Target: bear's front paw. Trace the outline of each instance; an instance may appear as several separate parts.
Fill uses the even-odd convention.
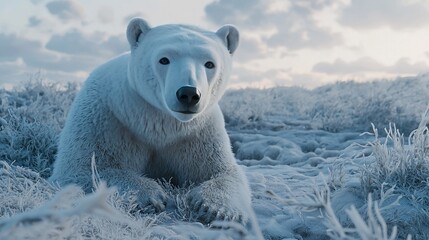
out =
[[[198,188],[193,189],[188,196],[188,203],[193,213],[196,217],[198,221],[202,222],[204,224],[209,224],[215,220],[228,221],[235,221],[241,223],[247,222],[247,214],[243,209],[238,206],[233,206],[238,203],[233,203],[227,196],[223,196],[220,194],[215,194],[216,190],[212,190],[210,193],[202,191],[201,187],[196,187]]]
[[[160,212],[165,210],[167,199],[167,195],[166,193],[160,185],[154,181],[146,181],[143,187],[143,189],[140,189],[138,193],[138,199],[139,205],[140,207],[145,209],[146,212]]]

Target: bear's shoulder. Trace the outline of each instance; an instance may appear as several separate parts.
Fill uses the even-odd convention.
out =
[[[116,101],[116,98],[120,97],[123,83],[127,81],[127,72],[129,57],[129,53],[125,53],[121,55],[111,59],[99,66],[88,76],[74,102],[72,110],[74,110],[82,112],[83,110],[91,112],[93,114],[97,111],[101,111],[111,105],[111,101]],[[85,115],[83,114],[76,114],[76,116]]]
[[[100,78],[104,79],[108,79],[112,78],[115,79],[119,78],[123,78],[127,76],[127,71],[130,54],[131,53],[127,52],[123,54],[113,58],[109,60],[103,64],[99,66],[90,74],[89,79]]]

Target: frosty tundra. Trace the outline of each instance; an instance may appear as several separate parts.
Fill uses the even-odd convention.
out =
[[[95,154],[97,167],[100,177],[110,185],[118,186],[121,191],[138,191],[138,202],[143,207],[153,206],[156,210],[161,211],[165,208],[166,194],[156,179],[170,179],[173,184],[181,187],[191,182],[194,187],[191,191],[189,202],[198,214],[200,221],[208,223],[216,219],[228,219],[243,222],[248,221],[251,211],[250,192],[246,178],[235,162],[228,137],[224,125],[224,120],[218,102],[223,94],[230,75],[232,55],[238,47],[239,35],[237,29],[229,25],[222,26],[217,32],[209,32],[193,26],[179,25],[164,25],[152,28],[142,19],[137,18],[130,22],[127,29],[127,38],[131,48],[130,52],[113,59],[96,69],[89,77],[73,104],[60,139],[59,150],[51,180],[61,185],[76,183],[89,192],[92,186],[91,173],[91,156]]]

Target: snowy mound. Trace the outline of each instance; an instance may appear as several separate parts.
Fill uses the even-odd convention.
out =
[[[236,159],[248,176],[253,194],[253,205],[265,239],[375,239],[406,238],[408,234],[417,240],[429,235],[429,190],[427,182],[429,178],[429,146],[428,113],[424,114],[429,102],[429,82],[426,76],[369,83],[339,83],[309,90],[299,88],[247,89],[227,92],[221,103]],[[45,180],[51,173],[59,134],[63,126],[68,110],[77,90],[76,85],[60,86],[53,84],[32,83],[12,91],[0,90],[0,239],[90,239],[94,238],[109,239],[229,239],[252,238],[252,234],[235,223],[217,223],[210,227],[196,222],[185,200],[188,189],[176,189],[167,183],[163,184],[173,201],[169,203],[167,211],[160,214],[149,213],[137,208],[132,193],[121,197],[114,188],[108,188],[94,180],[94,193],[86,195],[76,186],[60,189],[52,186]]]

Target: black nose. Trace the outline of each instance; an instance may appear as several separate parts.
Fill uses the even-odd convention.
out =
[[[176,93],[177,98],[180,103],[187,108],[195,106],[199,101],[201,96],[201,94],[199,90],[197,88],[189,86],[183,86],[185,87],[181,87]]]

